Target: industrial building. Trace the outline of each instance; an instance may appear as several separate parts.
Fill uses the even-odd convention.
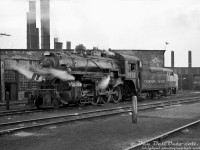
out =
[[[176,74],[178,74],[179,78],[179,90],[199,90],[200,88],[200,67],[192,67],[192,52],[190,51],[188,51],[188,67],[174,67],[174,51],[171,51],[171,67],[169,68],[173,69]]]
[[[115,49],[114,51],[114,49],[111,51],[116,52],[122,54],[131,55],[135,56],[141,59],[141,60],[144,65],[148,65],[154,67],[163,67],[165,66],[164,61],[164,56],[165,50],[142,50],[132,49],[134,50],[126,49]]]
[[[38,82],[33,82],[27,79],[22,75],[16,71],[12,68],[12,64],[16,62],[27,68],[30,64],[34,68],[38,68],[38,61],[40,56],[42,52],[46,51],[57,50],[62,50],[63,44],[64,43],[58,42],[58,38],[54,38],[54,49],[50,49],[50,5],[49,0],[40,0],[41,24],[41,46],[39,46],[39,30],[36,26],[36,1],[29,1],[29,11],[27,14],[27,49],[21,49],[23,50],[15,49],[1,49],[1,51],[5,51],[5,53],[2,53],[0,61],[1,65],[0,70],[0,79],[1,77],[0,86],[0,93],[1,101],[5,101],[5,91],[10,93],[9,100],[21,100],[26,97],[25,92],[32,88],[37,88],[39,84]],[[171,62],[172,66],[168,68],[173,69],[175,73],[179,75],[179,90],[193,90],[200,89],[200,72],[200,67],[192,67],[192,54],[190,50],[188,53],[188,67],[174,67],[174,53],[172,50],[171,57]],[[154,67],[165,67],[165,62],[164,58],[165,50],[156,50],[124,49],[112,49],[111,51],[123,54],[136,56],[141,59],[143,65],[148,65]],[[71,42],[67,41],[66,44],[66,50],[71,50]]]

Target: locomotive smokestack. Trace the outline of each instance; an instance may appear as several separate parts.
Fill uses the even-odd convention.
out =
[[[49,0],[40,0],[40,4],[41,20],[41,49],[50,49],[50,7]]]
[[[171,66],[173,69],[174,65],[174,51],[171,51]]]
[[[192,65],[192,55],[191,51],[188,51],[188,67],[190,67],[191,69]]]
[[[71,50],[71,43],[72,42],[68,41],[66,43],[66,48],[67,50]]]

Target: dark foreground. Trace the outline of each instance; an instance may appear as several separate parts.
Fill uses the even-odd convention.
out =
[[[195,120],[200,119],[200,103],[196,103],[198,104],[180,105],[175,106],[165,109],[157,109],[153,111],[139,113],[138,120],[138,124],[132,124],[131,118],[131,114],[125,114],[118,116],[109,117],[100,119],[94,119],[82,122],[77,122],[65,124],[57,126],[51,126],[40,129],[38,129],[20,132],[12,135],[7,135],[0,137],[0,150],[14,150],[18,149],[23,150],[67,150],[65,149],[74,150],[120,150],[136,144],[140,142],[158,135],[169,131],[173,129],[186,124]]]

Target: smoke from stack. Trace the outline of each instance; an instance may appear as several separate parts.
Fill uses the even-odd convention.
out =
[[[50,49],[50,5],[49,0],[40,0],[40,4],[41,20],[41,49]]]

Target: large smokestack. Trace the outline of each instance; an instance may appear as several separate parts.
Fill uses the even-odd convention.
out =
[[[27,49],[39,49],[39,31],[37,27],[36,29],[36,2],[32,0],[30,1],[29,2],[29,12],[27,14]]]
[[[49,0],[40,0],[40,4],[41,20],[41,49],[50,49],[50,7]]]
[[[192,52],[190,51],[188,51],[188,67],[190,67],[191,69],[192,65]]]
[[[71,50],[71,43],[72,42],[68,41],[66,43],[66,48],[67,50]]]
[[[54,38],[54,49],[56,49],[56,43],[58,42],[58,38]]]
[[[174,51],[171,51],[171,66],[173,69],[174,65]]]
[[[55,48],[53,49],[58,50],[62,50],[63,48],[62,49],[63,43],[61,42],[55,42]]]

